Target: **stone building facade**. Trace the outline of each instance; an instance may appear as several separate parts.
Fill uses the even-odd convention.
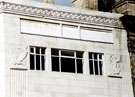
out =
[[[119,14],[102,12],[58,6],[52,4],[48,4],[26,0],[0,0],[0,43],[1,47],[0,48],[0,85],[1,97],[133,97],[133,92],[131,76],[130,61],[127,45],[127,34],[119,18],[124,15]]]
[[[76,8],[80,8],[90,10],[88,9],[94,10],[98,10],[98,0],[72,0],[72,6]]]
[[[129,15],[135,15],[135,0],[116,0],[115,7],[114,5],[113,12]]]

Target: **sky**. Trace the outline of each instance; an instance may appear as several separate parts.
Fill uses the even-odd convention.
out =
[[[68,6],[72,6],[72,0],[54,0],[55,4],[57,5]],[[42,2],[42,0],[34,0],[32,1],[37,1]]]

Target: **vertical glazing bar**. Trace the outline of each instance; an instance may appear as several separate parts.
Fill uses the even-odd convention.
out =
[[[40,50],[40,55],[39,53],[40,59],[40,70],[42,70],[42,62],[41,51],[41,47]]]
[[[93,73],[95,76],[95,69],[94,58],[94,53],[92,53],[92,57],[93,65]]]
[[[76,52],[74,52],[75,62],[75,73],[77,73],[77,63]]]
[[[61,50],[59,50],[59,70],[61,73]]]
[[[99,54],[97,54],[97,58],[98,68],[98,75],[100,75],[100,68],[99,61],[100,63],[99,58]]]
[[[36,70],[36,47],[34,47],[34,68],[35,66],[34,70]]]

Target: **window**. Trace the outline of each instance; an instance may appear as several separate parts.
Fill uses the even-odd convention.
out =
[[[102,75],[103,73],[103,54],[97,53],[89,53],[89,66],[90,74],[97,75]]]
[[[30,70],[45,70],[45,48],[35,47],[30,47]]]
[[[52,57],[52,71],[63,72],[78,73],[83,73],[83,52],[73,51],[64,50],[60,50],[52,49],[51,53]]]

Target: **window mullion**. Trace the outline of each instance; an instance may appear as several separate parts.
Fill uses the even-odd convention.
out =
[[[36,70],[36,48],[34,46],[34,63],[35,69],[33,70]]]
[[[75,60],[75,73],[77,73],[77,63],[76,52],[74,52]]]
[[[99,54],[97,54],[97,58],[98,68],[98,75],[100,75],[100,71],[99,60]]]
[[[40,70],[43,70],[42,65],[42,60],[41,51],[41,47],[40,50]]]
[[[93,73],[95,76],[95,66],[94,63],[95,65],[94,60],[95,62],[94,58],[94,54],[92,54],[93,66]]]
[[[61,73],[61,50],[59,50],[59,70]]]

